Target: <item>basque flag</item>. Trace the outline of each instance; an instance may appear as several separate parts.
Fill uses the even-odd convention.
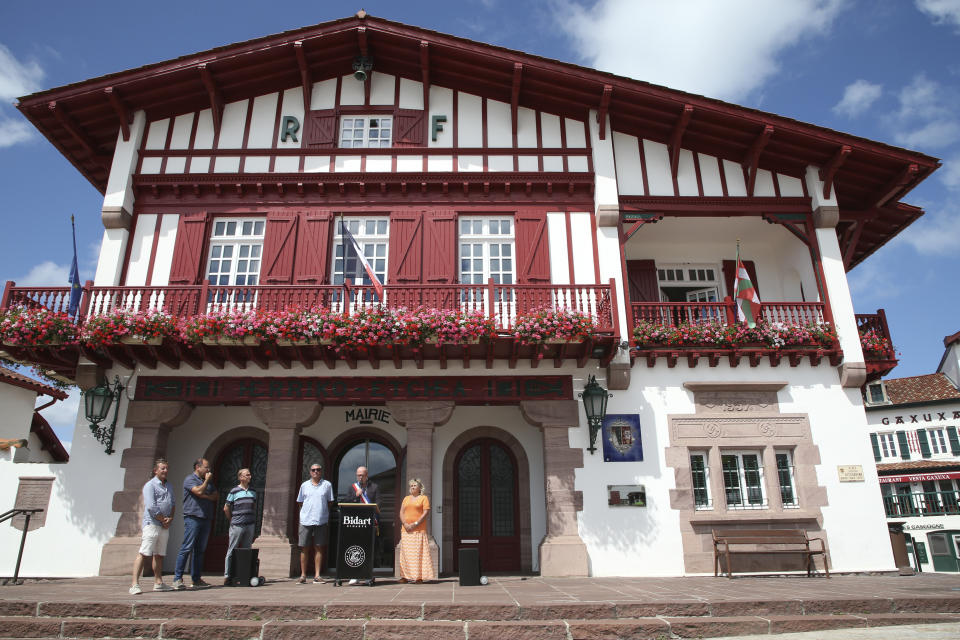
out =
[[[71,214],[71,222],[73,238],[73,258],[69,276],[69,283],[71,288],[68,309],[68,314],[71,318],[75,318],[77,314],[80,302],[82,290],[81,288],[78,265],[74,216]]]
[[[345,264],[351,250],[354,254],[356,259],[360,261],[378,296],[378,300],[382,302],[384,298],[383,286],[372,267],[364,255],[359,244],[346,225],[341,224],[343,237],[346,242],[344,252]]]
[[[737,246],[736,275],[734,282],[734,297],[737,305],[739,321],[746,323],[750,328],[754,328],[761,309],[761,303],[754,283],[751,282],[749,275],[739,256],[739,242]]]

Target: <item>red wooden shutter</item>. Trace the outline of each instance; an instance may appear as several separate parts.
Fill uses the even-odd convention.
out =
[[[283,211],[270,211],[267,217],[261,267],[260,283],[271,284],[292,284],[293,269],[297,235],[296,231],[297,227],[298,216],[297,212]]]
[[[424,282],[428,284],[453,284],[458,281],[457,262],[457,236],[456,232],[457,216],[456,211],[446,210],[427,212],[424,217],[424,245],[427,249],[424,253]]]
[[[330,245],[332,213],[328,211],[308,211],[300,220],[300,228],[297,240],[297,249],[294,264],[294,284],[315,284],[320,285],[328,283],[329,251]]]
[[[334,109],[310,111],[307,116],[304,137],[307,148],[334,148],[337,144],[337,117]]]
[[[202,212],[193,214],[181,215],[179,219],[169,281],[170,284],[177,284],[194,285],[200,283],[207,236],[208,213]]]
[[[627,275],[629,287],[629,302],[659,302],[660,298],[657,271],[654,260],[627,260]]]
[[[517,265],[517,274],[518,284],[550,283],[549,241],[547,228],[546,213],[542,211],[518,212],[515,219],[515,234]]]
[[[389,261],[387,281],[391,283],[420,283],[422,274],[423,234],[423,212],[393,212],[390,217],[389,242]]]
[[[731,297],[735,297],[734,283],[736,275],[736,260],[724,260],[722,267],[725,284],[727,288],[727,294]],[[743,263],[754,287],[759,297],[760,293],[755,264],[752,260],[744,260]]]
[[[421,147],[426,146],[425,141],[425,113],[421,110],[397,110],[395,117],[393,147]]]

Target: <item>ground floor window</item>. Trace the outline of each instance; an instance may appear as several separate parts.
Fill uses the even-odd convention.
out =
[[[693,485],[695,510],[711,509],[713,506],[709,490],[709,467],[706,462],[707,457],[705,453],[695,453],[690,456]]]
[[[761,456],[759,452],[729,452],[721,454],[721,460],[726,501],[728,508],[745,509],[763,508],[767,506],[763,488],[763,470],[761,462]]]

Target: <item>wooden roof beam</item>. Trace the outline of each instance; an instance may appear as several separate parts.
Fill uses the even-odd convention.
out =
[[[81,146],[90,156],[98,156],[97,145],[80,129],[69,115],[65,112],[64,108],[55,101],[48,102],[48,109],[55,117],[59,123]]]
[[[312,80],[306,58],[304,43],[301,39],[293,43],[301,80],[305,113],[311,111]]]
[[[920,167],[915,163],[910,163],[904,167],[902,171],[881,190],[881,195],[874,205],[875,209],[883,206],[902,190],[913,178],[918,172]]]
[[[766,146],[774,132],[774,127],[768,123],[754,141],[743,162],[741,163],[744,169],[748,171],[747,192],[748,196],[753,196],[756,178],[758,170],[759,158],[765,146]]]
[[[513,79],[511,93],[511,114],[512,128],[513,146],[517,148],[518,117],[519,101],[522,79],[523,63],[514,63],[513,68]]]
[[[603,91],[598,109],[599,139],[604,140],[606,135],[606,118],[613,91],[613,86],[608,84],[603,86]]]
[[[130,131],[129,124],[131,120],[130,114],[128,110],[121,100],[113,87],[108,87],[104,89],[104,93],[107,97],[118,117],[124,142],[129,141],[130,135]]]
[[[843,163],[852,152],[851,146],[847,145],[841,145],[836,152],[827,165],[819,170],[819,177],[823,184],[823,199],[829,199],[835,174]]]
[[[851,229],[848,230],[848,234],[844,234],[845,246],[843,250],[843,261],[845,269],[849,270],[859,242],[866,220],[858,220],[853,224]]]
[[[368,57],[369,51],[367,33],[366,27],[357,27],[358,46],[362,57]]]
[[[692,116],[694,108],[691,104],[684,104],[679,118],[672,132],[669,145],[671,170],[674,177],[676,177],[678,168],[679,156],[683,136]]]
[[[421,78],[423,95],[424,114],[429,115],[430,70],[429,49],[429,43],[425,40],[421,40],[419,45]]]
[[[198,67],[202,80],[207,92],[212,112],[214,131],[219,132],[224,105],[221,93],[215,82],[211,71],[206,63],[201,63]]]

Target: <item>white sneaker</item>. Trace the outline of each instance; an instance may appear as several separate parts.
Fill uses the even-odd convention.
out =
[[[182,579],[177,579],[173,581],[172,588],[174,590],[184,590],[186,589],[186,585],[184,583]]]
[[[138,585],[134,585],[129,588],[128,593],[131,595],[138,595],[142,593],[142,588]]]
[[[356,579],[350,579],[348,584],[350,585],[354,585],[358,584],[359,581]]]
[[[154,583],[153,591],[157,592],[161,592],[172,591],[175,589],[167,584],[160,582],[162,583]]]

